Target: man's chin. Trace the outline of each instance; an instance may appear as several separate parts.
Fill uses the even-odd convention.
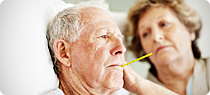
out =
[[[113,80],[106,80],[106,84],[105,84],[107,88],[114,90],[116,90],[116,91],[121,89],[123,86],[123,78],[116,78]]]
[[[117,85],[109,86],[109,89],[113,91],[113,93],[114,93],[119,90],[123,88],[123,83],[122,85],[120,84],[115,84]]]
[[[105,79],[103,85],[107,87],[108,89],[112,89],[115,90],[113,89],[117,90],[121,89],[123,86],[123,82],[124,84],[123,79],[123,68],[122,70],[118,68],[114,68],[116,69],[109,69],[109,72],[107,72],[108,74]]]

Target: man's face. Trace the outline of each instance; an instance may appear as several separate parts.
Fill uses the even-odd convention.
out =
[[[98,88],[115,89],[117,90],[123,87],[123,70],[121,66],[125,61],[124,56],[124,54],[126,50],[123,44],[122,39],[122,35],[117,25],[111,16],[105,12],[99,9],[95,8],[86,8],[82,10],[82,19],[84,22],[84,29],[80,36],[79,40],[74,43],[73,44],[70,48],[71,48],[71,61],[72,65],[71,67],[74,73],[85,83],[90,87],[94,88]]]

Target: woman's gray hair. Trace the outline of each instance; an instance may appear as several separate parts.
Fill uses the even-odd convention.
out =
[[[57,14],[51,22],[49,22],[48,26],[47,35],[48,43],[54,67],[54,70],[58,77],[58,73],[60,72],[60,68],[59,61],[56,57],[54,51],[53,44],[56,39],[62,39],[69,42],[73,42],[77,41],[79,37],[81,32],[83,31],[84,27],[83,22],[81,18],[81,9],[87,8],[90,7],[95,7],[103,10],[107,12],[107,13],[111,13],[109,11],[109,5],[103,1],[106,1],[104,0],[93,0],[89,1],[85,1],[78,3],[80,4],[75,5],[72,7],[65,9]]]

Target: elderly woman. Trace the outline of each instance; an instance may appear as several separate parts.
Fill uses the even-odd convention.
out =
[[[126,36],[127,43],[130,50],[134,52],[136,57],[138,57],[148,53],[153,53],[153,55],[145,60],[149,62],[151,66],[149,70],[148,79],[165,87],[173,91],[182,95],[203,95],[208,93],[210,86],[209,70],[210,58],[201,58],[201,53],[197,45],[196,41],[199,37],[200,31],[202,26],[201,21],[199,15],[195,11],[188,7],[186,3],[182,0],[138,0],[130,9],[128,15],[126,28],[124,32]],[[132,40],[128,39],[132,38]]]

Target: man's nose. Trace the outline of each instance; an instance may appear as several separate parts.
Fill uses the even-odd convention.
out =
[[[115,43],[113,43],[114,47],[111,51],[111,55],[120,55],[125,53],[126,51],[126,50],[125,46],[124,46],[122,41],[118,38],[116,38],[115,41]]]
[[[164,40],[164,32],[162,30],[158,28],[154,28],[153,31],[153,33],[152,37],[153,35],[153,40],[155,43],[158,42],[160,43],[161,42]]]

